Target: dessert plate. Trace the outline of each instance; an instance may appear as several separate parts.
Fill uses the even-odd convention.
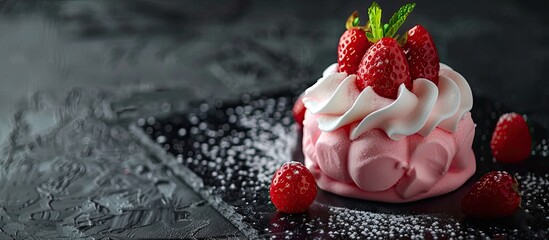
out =
[[[536,124],[529,122],[534,140],[532,155],[529,159],[519,164],[511,165],[494,162],[490,152],[489,141],[498,117],[509,110],[487,99],[475,97],[472,117],[478,125],[473,147],[477,160],[477,170],[474,176],[461,187],[446,195],[403,204],[380,203],[343,197],[320,190],[315,201],[305,214],[286,214],[278,212],[269,200],[269,187],[272,175],[286,161],[303,161],[300,130],[293,120],[291,110],[294,102],[302,89],[293,88],[286,91],[254,95],[245,95],[234,101],[215,101],[194,103],[194,110],[159,118],[151,117],[140,120],[130,127],[161,161],[165,161],[174,175],[179,177],[195,189],[248,237],[273,238],[281,237],[293,239],[314,238],[332,239],[345,238],[481,238],[491,237],[546,239],[549,235],[549,132]],[[491,170],[504,170],[513,174],[519,182],[522,196],[522,207],[511,217],[493,220],[476,220],[467,218],[461,213],[460,202],[463,195],[480,176]]]

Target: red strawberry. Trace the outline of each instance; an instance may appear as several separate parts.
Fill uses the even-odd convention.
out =
[[[356,84],[360,91],[371,85],[375,92],[381,96],[389,98],[396,99],[399,87],[403,82],[408,89],[412,89],[412,84],[410,76],[408,63],[403,51],[395,39],[387,37],[382,38],[371,47],[368,50],[366,54],[363,58],[359,67],[356,80]]]
[[[511,216],[520,205],[521,201],[521,197],[518,191],[518,184],[515,178],[508,173],[503,171],[492,171],[480,178],[464,196],[461,203],[462,211],[466,216],[477,218],[493,218]]]
[[[314,177],[304,165],[298,162],[287,162],[280,167],[275,173],[270,186],[270,195],[272,203],[276,206],[278,210],[288,213],[298,213],[306,211],[316,197],[317,189]]]
[[[358,13],[354,12],[347,21],[347,29],[340,38],[338,48],[338,72],[345,72],[349,74],[355,74],[362,58],[368,49],[372,44],[368,40],[366,36],[365,31],[363,28],[357,26],[358,24]]]
[[[491,140],[491,147],[493,155],[497,161],[507,163],[516,163],[526,159],[530,156],[532,141],[529,129],[523,117],[516,113],[508,113],[501,116],[498,121]]]
[[[345,72],[349,74],[355,74],[362,58],[368,49],[371,45],[366,36],[364,30],[357,28],[352,28],[345,31],[341,37],[339,41],[338,50],[338,72]]]
[[[302,127],[305,115],[306,109],[302,101],[303,95],[300,95],[296,101],[293,107],[292,112],[294,118],[297,124]]]
[[[440,67],[439,64],[439,57],[434,43],[432,38],[425,28],[420,25],[416,25],[407,32],[407,40],[403,47],[405,53],[410,67],[410,75],[412,80],[419,78],[425,78],[430,80],[436,84],[438,84],[438,76]]]

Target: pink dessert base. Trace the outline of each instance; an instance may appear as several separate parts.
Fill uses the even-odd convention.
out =
[[[331,132],[323,132],[317,128],[316,116],[307,112],[304,123],[303,136],[303,150],[305,157],[305,164],[315,177],[318,185],[322,189],[340,195],[360,199],[398,203],[415,201],[448,193],[458,188],[473,175],[476,169],[475,157],[471,147],[475,131],[475,125],[468,112],[460,121],[456,132],[450,133],[438,128],[425,137],[416,134],[397,141],[391,140],[382,130],[374,129],[365,133],[352,142],[349,138],[349,129],[344,127]]]

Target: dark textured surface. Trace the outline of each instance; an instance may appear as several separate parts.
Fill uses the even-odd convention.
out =
[[[66,97],[57,100],[38,93],[29,100],[20,103],[21,108],[14,116],[14,127],[0,149],[1,168],[0,173],[0,239],[53,238],[138,238],[179,238],[236,237],[241,236],[240,232],[180,179],[172,174],[171,169],[152,155],[123,127],[118,124],[120,112],[105,93],[91,90],[74,90],[67,93]]]
[[[187,237],[240,236],[236,230],[176,176],[166,164],[149,156],[149,150],[129,134],[125,126],[137,119],[188,111],[189,101],[215,98],[224,99],[238,98],[242,92],[262,92],[314,81],[324,68],[336,60],[336,47],[346,16],[356,8],[364,14],[369,1],[279,1],[275,2],[236,0],[222,1],[174,1],[130,0],[74,1],[0,0],[0,236],[20,238],[31,236],[51,238],[56,236],[71,237]],[[405,28],[419,22],[432,32],[442,60],[467,78],[476,96],[511,110],[527,114],[530,122],[549,127],[549,84],[545,83],[549,69],[549,34],[545,29],[549,22],[547,1],[429,1],[420,1]],[[381,4],[387,13],[396,10],[399,1],[385,1]],[[481,121],[492,121],[496,116],[490,115]],[[539,151],[547,145],[537,145]]]
[[[222,102],[196,104],[195,110],[187,114],[180,114],[164,119],[157,119],[153,122],[142,119],[138,123],[145,133],[176,158],[179,163],[193,172],[204,181],[200,190],[208,191],[210,195],[219,197],[244,218],[235,221],[237,226],[246,226],[255,229],[253,233],[263,237],[301,239],[308,236],[325,239],[331,238],[378,237],[386,238],[391,237],[419,238],[428,237],[446,238],[450,237],[461,238],[504,237],[514,239],[546,239],[549,235],[549,191],[549,155],[548,144],[549,132],[538,124],[530,123],[536,149],[528,160],[515,165],[503,164],[492,161],[489,138],[499,115],[508,111],[507,107],[502,107],[484,98],[475,98],[476,107],[471,113],[477,124],[475,140],[473,146],[478,164],[476,174],[463,186],[448,194],[407,204],[391,204],[349,199],[321,191],[306,214],[287,215],[277,212],[269,198],[269,185],[274,171],[286,161],[302,161],[300,130],[292,121],[291,108],[300,91],[287,90],[275,95],[251,96],[245,95],[238,103]],[[495,220],[480,220],[468,219],[460,211],[461,198],[474,182],[486,173],[494,170],[506,170],[518,178],[523,199],[522,206],[512,217]],[[227,215],[232,219],[238,219],[233,216]],[[351,229],[344,226],[356,226]]]

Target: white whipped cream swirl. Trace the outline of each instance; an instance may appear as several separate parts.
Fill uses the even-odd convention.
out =
[[[356,75],[337,72],[337,63],[331,65],[323,72],[323,76],[312,86],[305,91],[303,102],[308,111],[314,114],[321,114],[317,121],[319,129],[326,132],[332,131],[351,123],[350,139],[354,140],[367,131],[377,128],[384,130],[391,139],[398,140],[404,137],[418,133],[423,136],[427,136],[437,127],[450,132],[455,132],[458,124],[462,117],[472,109],[473,101],[471,90],[466,80],[458,73],[445,64],[440,63],[439,81],[438,86],[423,77],[413,80],[413,91],[409,91],[403,84],[399,87],[397,99],[390,99],[377,95],[372,88],[368,87],[361,92],[355,85]]]

